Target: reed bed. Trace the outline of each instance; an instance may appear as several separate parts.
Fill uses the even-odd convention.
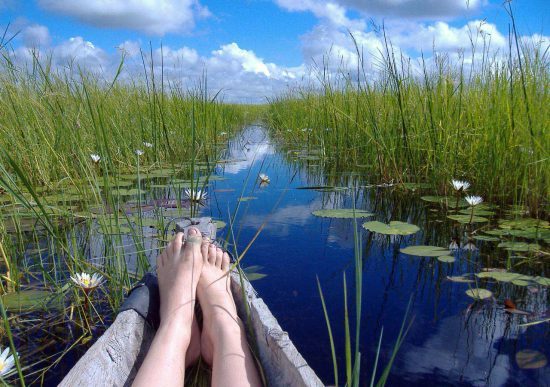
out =
[[[299,143],[322,154],[327,172],[346,171],[361,171],[369,182],[401,182],[429,183],[439,192],[445,194],[452,178],[463,178],[474,183],[477,192],[493,202],[525,204],[533,215],[547,214],[550,182],[550,130],[548,123],[550,100],[549,54],[544,44],[523,43],[511,35],[508,55],[491,53],[488,48],[481,52],[464,53],[455,61],[447,54],[434,53],[430,58],[414,63],[399,55],[388,40],[375,72],[367,73],[364,54],[357,48],[358,69],[342,69],[338,76],[332,75],[326,65],[318,71],[321,86],[297,89],[271,100],[267,120],[280,138],[291,144]],[[466,58],[476,58],[471,65]]]

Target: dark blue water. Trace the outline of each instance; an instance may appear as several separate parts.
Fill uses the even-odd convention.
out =
[[[550,370],[548,366],[531,370],[519,369],[514,356],[519,350],[532,349],[550,356],[549,323],[528,327],[518,327],[527,317],[505,313],[503,299],[511,298],[520,308],[544,315],[548,306],[547,287],[527,288],[504,283],[479,283],[494,292],[496,300],[476,303],[465,294],[469,284],[450,282],[446,276],[478,272],[482,267],[502,267],[506,255],[491,242],[476,242],[479,251],[455,253],[457,260],[451,264],[399,253],[399,248],[416,244],[448,246],[452,237],[461,237],[464,227],[448,220],[416,194],[391,188],[359,188],[336,192],[295,189],[299,187],[326,184],[326,177],[319,172],[318,161],[293,162],[260,127],[250,127],[232,142],[226,158],[243,160],[219,166],[217,172],[229,179],[215,182],[209,187],[209,203],[202,213],[228,222],[228,213],[235,214],[239,196],[253,196],[257,199],[240,203],[234,226],[238,249],[242,251],[261,227],[265,226],[243,260],[243,266],[260,265],[266,277],[252,283],[307,361],[326,384],[334,384],[334,378],[328,334],[316,280],[318,276],[323,291],[336,344],[341,385],[344,381],[344,306],[343,275],[347,278],[350,319],[355,322],[355,277],[353,221],[348,219],[329,219],[312,216],[312,211],[323,208],[351,208],[354,200],[357,207],[375,213],[369,220],[399,220],[417,224],[422,231],[412,236],[392,238],[367,232],[359,226],[364,220],[358,221],[362,253],[362,305],[360,340],[362,384],[370,383],[378,341],[383,327],[378,377],[389,360],[409,303],[411,307],[406,324],[410,329],[397,355],[388,381],[390,385],[549,385]],[[331,178],[346,186],[365,184],[369,177],[358,178],[355,174],[335,173]],[[267,173],[271,180],[270,185],[259,187],[258,173]],[[353,322],[350,331],[355,335]]]

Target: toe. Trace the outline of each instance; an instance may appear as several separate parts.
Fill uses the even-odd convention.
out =
[[[221,269],[222,263],[223,254],[224,254],[222,249],[218,247],[216,250],[216,257],[215,266]]]
[[[175,237],[173,241],[169,244],[171,244],[170,249],[171,247],[172,257],[178,257],[181,251],[182,246],[183,242],[183,234],[182,232],[178,232]]]
[[[202,243],[201,246],[201,253],[203,260],[204,264],[208,262],[208,255],[210,243],[209,239],[205,238]]]
[[[213,265],[215,264],[216,260],[217,250],[216,246],[215,246],[211,244],[209,247],[208,262]]]
[[[185,241],[185,245],[184,249],[195,254],[199,254],[200,252],[200,244],[201,246],[203,240],[201,236],[200,231],[193,227],[192,227],[188,229],[187,237]]]
[[[229,270],[230,260],[229,255],[226,251],[225,253],[224,251],[222,259],[221,267],[223,271],[227,271]]]

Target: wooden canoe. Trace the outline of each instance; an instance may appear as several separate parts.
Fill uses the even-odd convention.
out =
[[[114,322],[76,364],[61,382],[59,386],[130,386],[147,352],[155,333],[151,319],[146,320],[147,311],[139,313],[133,309],[126,309],[118,314]],[[236,272],[231,272],[231,289],[242,321],[251,323],[247,330],[252,332],[255,337],[248,340],[255,340],[257,353],[269,386],[322,386],[323,384],[298,351],[287,334],[282,329],[262,299],[258,297],[250,282]],[[209,218],[185,219],[177,224],[176,231],[185,231],[192,225],[199,228],[203,234],[215,239],[216,228],[210,217]],[[148,293],[145,288],[143,294],[147,299]],[[247,308],[251,317],[247,318]]]

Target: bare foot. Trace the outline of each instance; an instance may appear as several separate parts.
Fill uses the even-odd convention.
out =
[[[161,327],[167,324],[177,324],[183,332],[187,334],[189,340],[191,340],[194,315],[194,308],[196,297],[196,289],[203,265],[203,261],[200,248],[202,239],[199,231],[194,228],[189,228],[187,240],[183,243],[183,233],[178,233],[157,259],[157,271],[159,279],[160,302],[160,323]]]
[[[220,325],[235,324],[238,320],[235,303],[234,303],[230,288],[230,281],[228,273],[229,265],[229,256],[216,246],[206,241],[202,244],[201,249],[203,260],[203,267],[197,288],[197,293],[201,307],[203,311],[203,332],[201,338],[201,353],[204,360],[211,366],[213,362],[213,340],[216,339],[217,329]]]
[[[201,341],[201,354],[205,361],[212,366],[212,386],[228,385],[229,382],[233,387],[241,386],[260,386],[261,384],[258,372],[252,354],[248,345],[244,326],[238,317],[234,300],[230,288],[229,263],[229,255],[210,243],[204,241],[201,247],[203,261],[203,268],[197,288],[197,293],[204,317]]]

